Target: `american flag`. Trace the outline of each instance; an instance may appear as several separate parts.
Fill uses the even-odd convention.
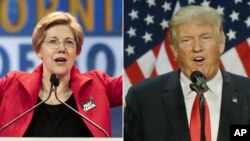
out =
[[[223,15],[225,21],[224,26],[224,30],[226,37],[226,48],[221,57],[221,66],[226,70],[230,72],[244,76],[250,77],[250,4],[250,0],[125,0],[124,3],[124,78],[125,94],[130,86],[148,77],[154,76],[174,70],[178,68],[178,63],[173,60],[173,56],[169,46],[169,42],[167,36],[169,21],[174,12],[181,7],[189,4],[208,6],[215,8],[219,13]]]

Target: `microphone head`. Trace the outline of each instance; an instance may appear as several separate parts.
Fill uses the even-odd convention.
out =
[[[199,71],[193,71],[190,76],[191,81],[194,83],[198,82],[197,81],[197,78],[202,77],[200,78],[204,78],[204,80],[206,80],[205,76]]]
[[[206,79],[204,75],[199,71],[195,71],[191,73],[190,78],[193,84],[191,85],[189,86],[192,86],[195,90],[196,88],[196,92],[199,93],[203,93],[207,91],[209,89],[206,83]],[[191,90],[193,90],[192,87]]]
[[[51,84],[55,86],[56,88],[59,84],[59,80],[56,76],[56,74],[52,73],[50,79]]]

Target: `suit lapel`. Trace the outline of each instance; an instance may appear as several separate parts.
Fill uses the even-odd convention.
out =
[[[180,83],[180,79],[179,72],[175,72],[170,76],[173,77],[167,80],[174,80],[172,81],[167,81],[165,85],[164,93],[162,95],[164,103],[166,107],[166,111],[169,122],[170,128],[172,129],[173,133],[176,138],[174,139],[181,141],[181,140],[190,141],[189,127],[188,124],[186,111],[182,89]],[[223,79],[222,97],[221,104],[220,120],[219,125],[218,136],[217,141],[224,141],[229,140],[229,125],[235,123],[237,123],[237,118],[234,118],[238,116],[239,116],[241,100],[241,98],[237,91],[233,85],[232,80],[228,73],[222,71]]]
[[[180,73],[179,71],[175,71],[173,75],[169,76],[173,78],[171,78],[167,80],[172,80],[166,83],[163,95],[162,95],[164,103],[166,107],[167,118],[169,119],[169,124],[175,138],[174,140],[183,141],[181,140],[189,141],[190,139],[189,129],[186,111],[184,100],[184,98],[181,87],[180,82]]]
[[[226,73],[223,71],[222,70],[223,80],[222,96],[221,107],[220,118],[218,136],[217,141],[222,141],[229,140],[229,126],[230,124],[237,123],[237,118],[235,117],[239,116],[240,106],[241,99],[240,98],[236,91],[236,90],[232,84],[232,80],[228,73]]]

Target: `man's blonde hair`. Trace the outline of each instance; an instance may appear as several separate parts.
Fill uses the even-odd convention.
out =
[[[170,22],[170,26],[169,24],[170,30],[170,36],[169,34],[170,43],[173,44],[176,36],[176,27],[179,25],[187,23],[206,24],[210,24],[218,27],[220,33],[219,33],[222,40],[225,40],[225,35],[223,29],[223,19],[221,15],[214,9],[210,7],[205,6],[201,6],[189,5],[190,6],[183,7],[176,13],[175,13]]]

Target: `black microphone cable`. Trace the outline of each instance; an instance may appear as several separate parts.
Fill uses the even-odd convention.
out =
[[[49,95],[44,101],[42,101],[35,105],[31,108],[26,111],[11,121],[3,126],[3,127],[0,128],[0,132],[1,132],[16,121],[21,118],[25,115],[27,114],[39,106],[47,101],[51,96],[53,89],[53,85],[55,84],[52,84],[52,77],[56,76],[54,75],[56,74],[51,74],[50,80],[51,84]]]
[[[53,85],[54,83],[55,89],[54,93],[55,91],[55,96],[57,100],[71,110],[80,116],[84,119],[86,120],[93,125],[103,132],[107,137],[110,137],[108,133],[101,127],[95,123],[85,116],[83,115],[79,112],[66,103],[60,100],[57,95],[57,87],[59,84],[59,79],[55,77],[54,78],[53,80],[56,82],[52,83]]]

